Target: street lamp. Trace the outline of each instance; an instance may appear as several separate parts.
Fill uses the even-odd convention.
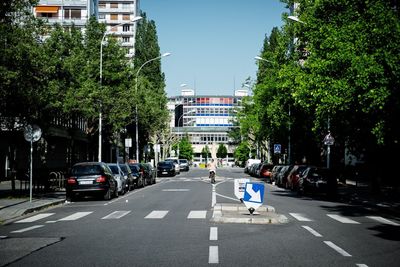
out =
[[[99,120],[99,135],[98,142],[99,146],[98,151],[98,161],[101,162],[102,160],[102,104],[100,101]],[[101,40],[100,53],[100,91],[102,87],[102,75],[103,47],[105,36],[111,34],[115,34],[113,33],[115,32],[105,31],[103,35]],[[129,23],[134,23],[138,21],[143,18],[140,16],[136,16],[138,17],[134,17],[131,21],[124,22],[117,25],[111,27],[110,30]]]
[[[143,63],[139,68],[136,74],[135,87],[135,92],[137,96],[138,88],[138,79],[140,70],[147,64],[151,62],[159,59],[163,57],[166,57],[171,55],[171,53],[165,53],[155,58],[149,60]],[[138,128],[138,109],[137,104],[136,102],[135,111],[136,112],[135,116],[136,128],[135,126],[136,140],[136,161],[139,162],[139,147]]]
[[[254,57],[254,59],[267,62],[274,64],[275,62],[265,59],[259,56],[255,56],[257,57]]]
[[[296,16],[288,16],[288,20],[289,19],[293,21],[301,23],[306,24],[306,23],[302,21]]]

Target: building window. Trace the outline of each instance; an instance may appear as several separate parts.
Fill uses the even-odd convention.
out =
[[[122,9],[130,9],[130,4],[128,3],[122,3]]]
[[[98,18],[101,19],[105,19],[105,14],[103,13],[99,13]]]
[[[122,40],[125,44],[126,43],[130,41],[130,38],[128,37],[123,37]]]
[[[106,3],[103,2],[98,4],[99,9],[105,9],[106,7]]]
[[[128,20],[129,22],[130,18],[130,15],[128,14],[123,14],[123,20]]]
[[[130,30],[130,25],[123,25],[123,32],[129,32]]]
[[[115,27],[118,25],[116,24],[112,25],[110,25],[110,27],[109,31],[113,32],[117,32],[118,29],[117,28],[119,27]]]
[[[117,3],[113,2],[115,3],[110,3],[110,8],[118,8],[118,3]]]
[[[110,14],[110,20],[118,20],[118,14]]]
[[[81,9],[64,9],[64,18],[69,19],[81,19]]]

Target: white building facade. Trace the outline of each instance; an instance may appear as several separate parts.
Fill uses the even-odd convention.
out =
[[[234,125],[237,109],[240,108],[241,98],[248,95],[243,90],[237,91],[234,96],[223,95],[225,96],[197,95],[191,93],[187,90],[183,90],[181,95],[169,98],[168,106],[171,117],[170,125],[173,133],[178,139],[188,136],[194,150],[193,162],[206,162],[201,153],[204,147],[208,146],[212,158],[216,158],[217,151],[220,144],[222,144],[226,147],[228,152],[227,161],[233,161],[233,154],[235,147],[232,143],[233,140],[227,134]]]

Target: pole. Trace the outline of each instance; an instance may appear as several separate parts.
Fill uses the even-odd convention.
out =
[[[30,202],[32,202],[32,189],[33,183],[32,179],[33,163],[33,155],[32,157],[33,153],[33,130],[31,130],[31,134],[30,143],[31,146],[30,151]]]
[[[291,117],[291,107],[289,103],[289,113],[288,111],[289,119],[289,126],[288,143],[288,164],[291,164],[291,119],[290,121]]]

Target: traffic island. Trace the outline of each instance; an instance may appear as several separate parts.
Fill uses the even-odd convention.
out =
[[[223,223],[231,223],[254,224],[283,224],[288,222],[288,218],[286,216],[276,213],[274,207],[265,205],[260,206],[258,209],[251,214],[247,207],[242,204],[230,203],[216,203],[213,209],[213,215],[210,222]]]

